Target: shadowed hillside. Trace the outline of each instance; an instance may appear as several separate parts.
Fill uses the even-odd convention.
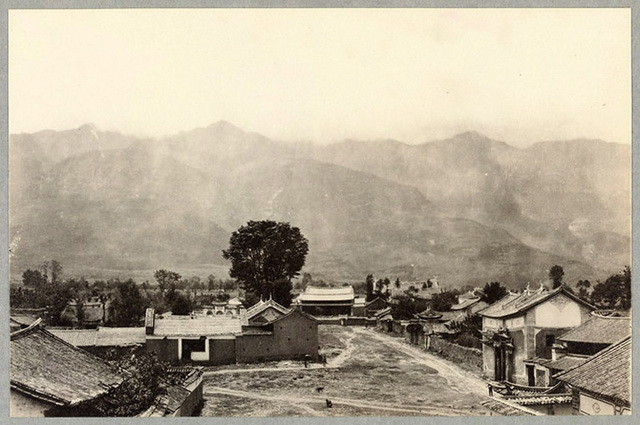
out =
[[[161,139],[142,140],[85,126],[75,130],[10,136],[11,237],[18,242],[12,256],[12,277],[19,277],[23,270],[55,257],[64,264],[66,270],[123,270],[150,270],[163,267],[186,268],[225,264],[220,253],[227,246],[230,233],[249,220],[272,219],[287,221],[299,227],[311,244],[306,270],[336,279],[361,279],[370,272],[406,277],[413,263],[416,278],[438,275],[454,285],[477,284],[496,279],[517,287],[525,280],[544,279],[551,264],[563,264],[567,281],[598,277],[629,262],[629,235],[623,231],[630,210],[621,203],[625,193],[624,146],[591,141],[541,143],[523,151],[469,132],[450,139],[414,146],[392,141],[362,142],[351,141],[333,145],[298,148],[245,132],[226,121]],[[616,168],[601,179],[597,178],[609,167]]]

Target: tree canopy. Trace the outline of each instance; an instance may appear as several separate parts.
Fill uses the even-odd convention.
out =
[[[599,282],[595,285],[591,294],[591,299],[592,303],[601,308],[617,308],[626,310],[631,308],[631,271],[629,265],[621,272],[610,276],[603,282]]]
[[[171,310],[173,315],[186,315],[190,314],[193,309],[193,304],[189,298],[182,294],[178,292],[175,296],[171,305]]]
[[[175,287],[178,283],[181,278],[181,275],[175,272],[167,270],[161,269],[154,272],[154,276],[158,284],[160,290],[162,294],[173,285]]]
[[[368,274],[366,277],[365,283],[366,293],[366,301],[368,302],[374,299],[375,298],[374,293],[374,278],[372,274]]]
[[[277,222],[269,220],[251,221],[232,233],[228,250],[223,250],[223,257],[231,262],[230,276],[237,279],[244,290],[250,293],[263,298],[273,297],[276,302],[286,302],[281,295],[285,292],[277,282],[284,280],[288,281],[297,276],[304,265],[308,249],[308,240],[301,234],[300,229],[285,222]]]
[[[394,303],[391,304],[392,314],[395,319],[406,320],[414,318],[416,314],[420,313],[427,309],[428,305],[427,301],[423,299],[418,299],[404,294],[400,294],[393,297]]]
[[[483,294],[481,299],[489,304],[492,304],[507,295],[507,289],[502,286],[500,282],[489,282],[491,283],[486,283],[482,291]]]
[[[449,311],[453,305],[458,302],[458,297],[455,293],[448,291],[439,293],[432,295],[432,301],[431,305],[434,310],[441,311]]]
[[[553,283],[553,289],[557,288],[562,285],[562,281],[564,274],[563,268],[562,267],[558,265],[554,265],[549,271],[549,278]]]
[[[131,278],[125,281],[117,281],[116,284],[115,296],[111,305],[111,322],[117,326],[138,326],[144,314],[146,307],[145,302],[136,284]]]

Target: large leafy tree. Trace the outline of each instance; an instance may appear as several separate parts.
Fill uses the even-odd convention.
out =
[[[231,262],[230,276],[237,279],[243,289],[254,296],[265,298],[273,297],[277,302],[287,302],[281,296],[284,292],[279,287],[276,291],[276,282],[284,280],[290,280],[298,275],[305,262],[308,251],[308,241],[301,233],[299,228],[292,226],[288,223],[266,220],[262,221],[251,221],[232,233],[228,250],[223,250],[223,257]]]
[[[177,315],[188,315],[193,309],[193,304],[189,298],[179,292],[174,298],[171,307],[172,314]]]
[[[132,417],[142,412],[152,405],[157,397],[167,393],[167,387],[180,383],[184,377],[176,373],[168,373],[169,365],[160,361],[154,353],[146,353],[122,357],[117,360],[111,360],[114,366],[127,372],[124,382],[119,386],[110,388],[106,396],[80,406],[77,416]]]
[[[176,287],[181,278],[181,275],[175,272],[167,270],[161,269],[154,272],[154,276],[158,284],[160,291],[164,295],[165,290],[169,289],[172,287]]]
[[[549,278],[553,283],[553,289],[557,288],[562,285],[562,281],[564,274],[563,268],[562,267],[558,265],[554,265],[549,271]]]
[[[588,289],[592,286],[589,280],[579,280],[576,285],[578,289],[578,297],[579,297],[584,300],[589,301],[590,294]]]
[[[32,288],[35,295],[33,302],[33,305],[37,307],[42,307],[47,305],[48,297],[47,291],[48,287],[47,277],[38,270],[27,269],[22,276],[23,285],[28,288]]]
[[[375,298],[374,293],[374,278],[372,274],[370,274],[366,276],[365,286],[366,290],[366,300],[367,302],[372,300]]]
[[[145,301],[136,284],[131,278],[123,282],[117,280],[116,285],[115,296],[111,305],[111,311],[112,315],[111,320],[116,326],[134,326],[138,325],[142,318],[146,308]]]
[[[73,298],[73,293],[67,283],[59,283],[61,284],[49,285],[46,292],[47,296],[47,323],[54,326],[65,325],[64,321],[61,317],[62,313],[67,306],[68,302]]]
[[[621,273],[612,275],[603,282],[599,282],[595,285],[591,294],[591,299],[592,303],[601,308],[617,308],[626,310],[631,308],[631,271],[628,265]]]
[[[502,286],[500,282],[489,282],[491,283],[486,283],[482,291],[482,295],[481,299],[489,304],[492,304],[507,295],[508,292],[506,288]]]
[[[416,313],[417,314],[427,309],[429,303],[425,300],[416,298],[403,294],[399,294],[392,298],[394,302],[391,305],[392,315],[395,319],[404,320],[408,320],[414,318]]]
[[[441,311],[449,311],[453,305],[458,302],[458,297],[455,293],[448,291],[439,293],[432,295],[432,301],[431,305],[434,310]]]

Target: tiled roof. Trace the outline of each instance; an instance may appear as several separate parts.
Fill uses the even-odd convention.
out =
[[[307,313],[302,310],[298,308],[293,308],[286,314],[272,321],[272,323],[282,320],[287,317],[291,316],[292,315],[300,315],[308,319],[317,323],[320,323],[320,321],[312,315]]]
[[[281,314],[285,314],[289,312],[289,310],[278,303],[272,299],[265,301],[260,301],[249,308],[246,312],[247,319],[250,320],[266,310],[272,308]]]
[[[567,370],[579,365],[584,362],[588,358],[584,357],[580,357],[567,355],[557,360],[545,363],[545,366],[550,369]]]
[[[592,314],[583,324],[569,331],[558,338],[559,340],[569,342],[581,342],[605,344],[612,344],[619,341],[627,336],[631,335],[631,317],[606,317]]]
[[[145,343],[145,327],[100,327],[102,328],[88,330],[80,329],[48,329],[52,334],[77,347],[100,346],[106,346],[117,347],[137,345]]]
[[[506,396],[505,399],[523,406],[537,405],[560,404],[560,403],[565,404],[571,403],[572,399],[571,394],[551,394],[547,395],[523,396]]]
[[[355,296],[354,291],[352,286],[340,287],[317,287],[309,286],[304,290],[306,291],[299,296],[299,301],[341,301],[350,302],[354,300]]]
[[[183,377],[181,384],[186,387],[195,381],[203,375],[204,368],[200,366],[195,366],[185,365],[177,366],[169,366],[166,371],[168,375],[177,374]]]
[[[536,290],[526,290],[521,293],[510,293],[490,306],[482,310],[478,313],[482,316],[493,318],[499,318],[511,316],[527,310],[547,300],[559,295],[563,295],[579,303],[592,308],[594,307],[567,291],[563,286],[550,291],[543,288]]]
[[[29,326],[37,320],[37,318],[29,315],[11,315],[10,317],[10,321],[15,323],[24,327]]]
[[[430,308],[432,307],[430,307],[415,315],[423,319],[429,319],[434,320],[441,319],[444,315],[440,312],[435,311]]]
[[[145,327],[102,327],[97,330],[96,346],[106,346],[119,347],[136,345],[145,343]]]
[[[554,377],[570,385],[599,395],[616,399],[629,404],[631,399],[631,336],[628,337],[592,356],[578,366],[555,375]]]
[[[172,366],[167,369],[167,374],[176,374],[184,376],[181,384],[171,385],[166,388],[166,393],[158,397],[153,405],[145,412],[139,415],[145,417],[162,417],[172,414],[182,406],[184,402],[191,393],[188,387],[203,376],[203,367],[181,366]]]
[[[88,302],[83,305],[83,313],[84,315],[83,322],[88,323],[96,323],[102,321],[104,318],[104,312],[105,314],[103,303],[99,302]],[[69,320],[77,320],[77,303],[72,301],[67,304],[61,315]]]
[[[505,396],[527,397],[547,395],[553,394],[554,395],[566,395],[564,384],[558,383],[551,387],[538,387],[518,384],[511,382],[505,381],[497,385],[493,385],[495,391]]]
[[[161,336],[202,336],[225,335],[236,335],[242,333],[242,326],[248,324],[246,318],[225,316],[215,316],[193,317],[187,316],[169,316],[161,319],[156,317],[155,322],[154,335]]]
[[[458,311],[446,311],[444,312],[440,312],[438,313],[443,315],[442,316],[441,320],[446,322],[451,321],[462,321],[466,318],[466,314],[464,312]]]
[[[52,334],[68,343],[77,347],[82,347],[95,346],[97,337],[97,329],[48,329]]]
[[[165,397],[164,403],[166,403],[166,410],[171,413],[175,412],[176,410],[180,408],[185,399],[190,395],[190,391],[182,386],[176,385],[167,387],[167,393]]]
[[[375,298],[368,302],[367,303],[365,299],[365,306],[368,307],[373,304],[376,303],[382,302],[385,306],[388,304],[388,301],[382,298],[378,297]]]
[[[455,311],[458,310],[463,310],[481,301],[482,300],[479,297],[475,298],[459,298],[459,302],[451,307],[451,310]]]
[[[496,398],[491,399],[480,403],[485,407],[501,415],[506,416],[538,416],[542,414],[533,410],[517,404],[518,403],[509,402],[505,400],[500,400]]]
[[[11,387],[16,390],[57,405],[75,405],[84,401],[90,400],[107,392],[110,387],[119,385],[124,378],[103,360],[58,338],[40,326],[40,320],[29,327],[11,334],[10,347],[11,351],[10,366]]]
[[[388,314],[390,315],[392,310],[391,307],[387,307],[385,308],[380,310],[376,313],[375,317],[378,318],[382,317]]]

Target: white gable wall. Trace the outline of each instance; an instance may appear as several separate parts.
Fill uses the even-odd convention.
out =
[[[535,307],[535,328],[570,328],[579,326],[582,321],[582,316],[581,307],[578,303],[562,294],[559,294],[554,297],[542,303]]]

